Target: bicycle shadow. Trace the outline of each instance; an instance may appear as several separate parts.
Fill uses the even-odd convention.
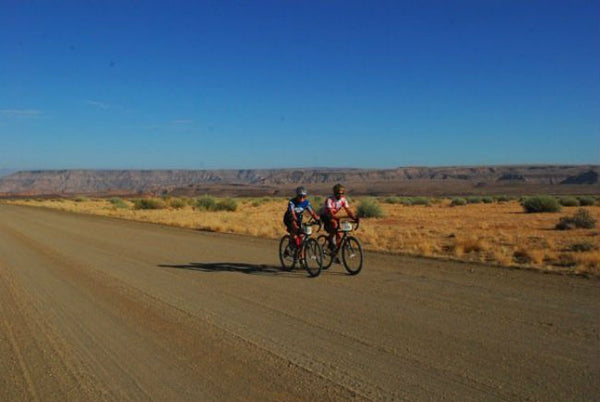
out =
[[[180,269],[184,269],[205,272],[234,272],[246,274],[265,275],[271,275],[296,276],[294,277],[305,276],[306,272],[298,268],[292,271],[283,271],[279,266],[263,264],[235,263],[233,262],[209,262],[205,263],[197,262],[191,262],[187,264],[159,264],[158,267],[163,268]]]

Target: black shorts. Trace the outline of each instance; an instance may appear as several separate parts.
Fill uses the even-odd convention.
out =
[[[284,216],[283,221],[284,225],[285,225],[288,232],[291,233],[292,233],[294,229],[293,225],[294,219],[292,215],[287,213]],[[302,227],[300,222],[297,222],[298,228]]]
[[[320,218],[326,231],[330,233],[334,231],[335,231],[335,229],[332,223],[332,221],[335,219],[328,214],[321,214]]]

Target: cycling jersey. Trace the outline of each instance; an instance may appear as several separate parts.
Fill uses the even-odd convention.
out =
[[[344,196],[340,197],[340,199],[337,199],[333,196],[329,196],[326,200],[323,206],[320,211],[320,215],[325,215],[334,214],[343,208],[349,208],[349,204]]]
[[[301,223],[303,211],[308,210],[309,212],[313,212],[312,206],[306,198],[304,201],[298,202],[295,197],[289,201],[287,210],[284,218],[292,219],[293,215],[292,214],[292,210],[296,215],[297,221]]]

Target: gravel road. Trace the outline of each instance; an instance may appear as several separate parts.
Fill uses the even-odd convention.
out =
[[[600,400],[600,284],[598,280],[471,264],[367,253],[363,271],[357,276],[347,276],[339,264],[312,280],[303,271],[283,272],[278,269],[276,241],[195,231],[36,208],[0,205],[0,401],[63,400],[192,401],[373,400],[450,401]]]

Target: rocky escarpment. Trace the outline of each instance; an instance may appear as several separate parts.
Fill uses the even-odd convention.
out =
[[[542,188],[562,186],[585,186],[584,192],[595,192],[599,179],[600,166],[590,165],[553,165],[535,166],[428,167],[409,167],[389,169],[317,168],[291,169],[196,170],[63,170],[21,171],[0,178],[0,194],[7,195],[136,193],[186,191],[191,194],[198,192],[230,190],[239,193],[250,191],[276,194],[279,189],[286,189],[301,184],[318,189],[328,189],[332,183],[341,182],[354,186],[361,193],[400,193],[400,189],[407,188],[422,189],[422,193],[435,188],[437,193],[466,192],[472,188],[498,189],[511,188]]]

